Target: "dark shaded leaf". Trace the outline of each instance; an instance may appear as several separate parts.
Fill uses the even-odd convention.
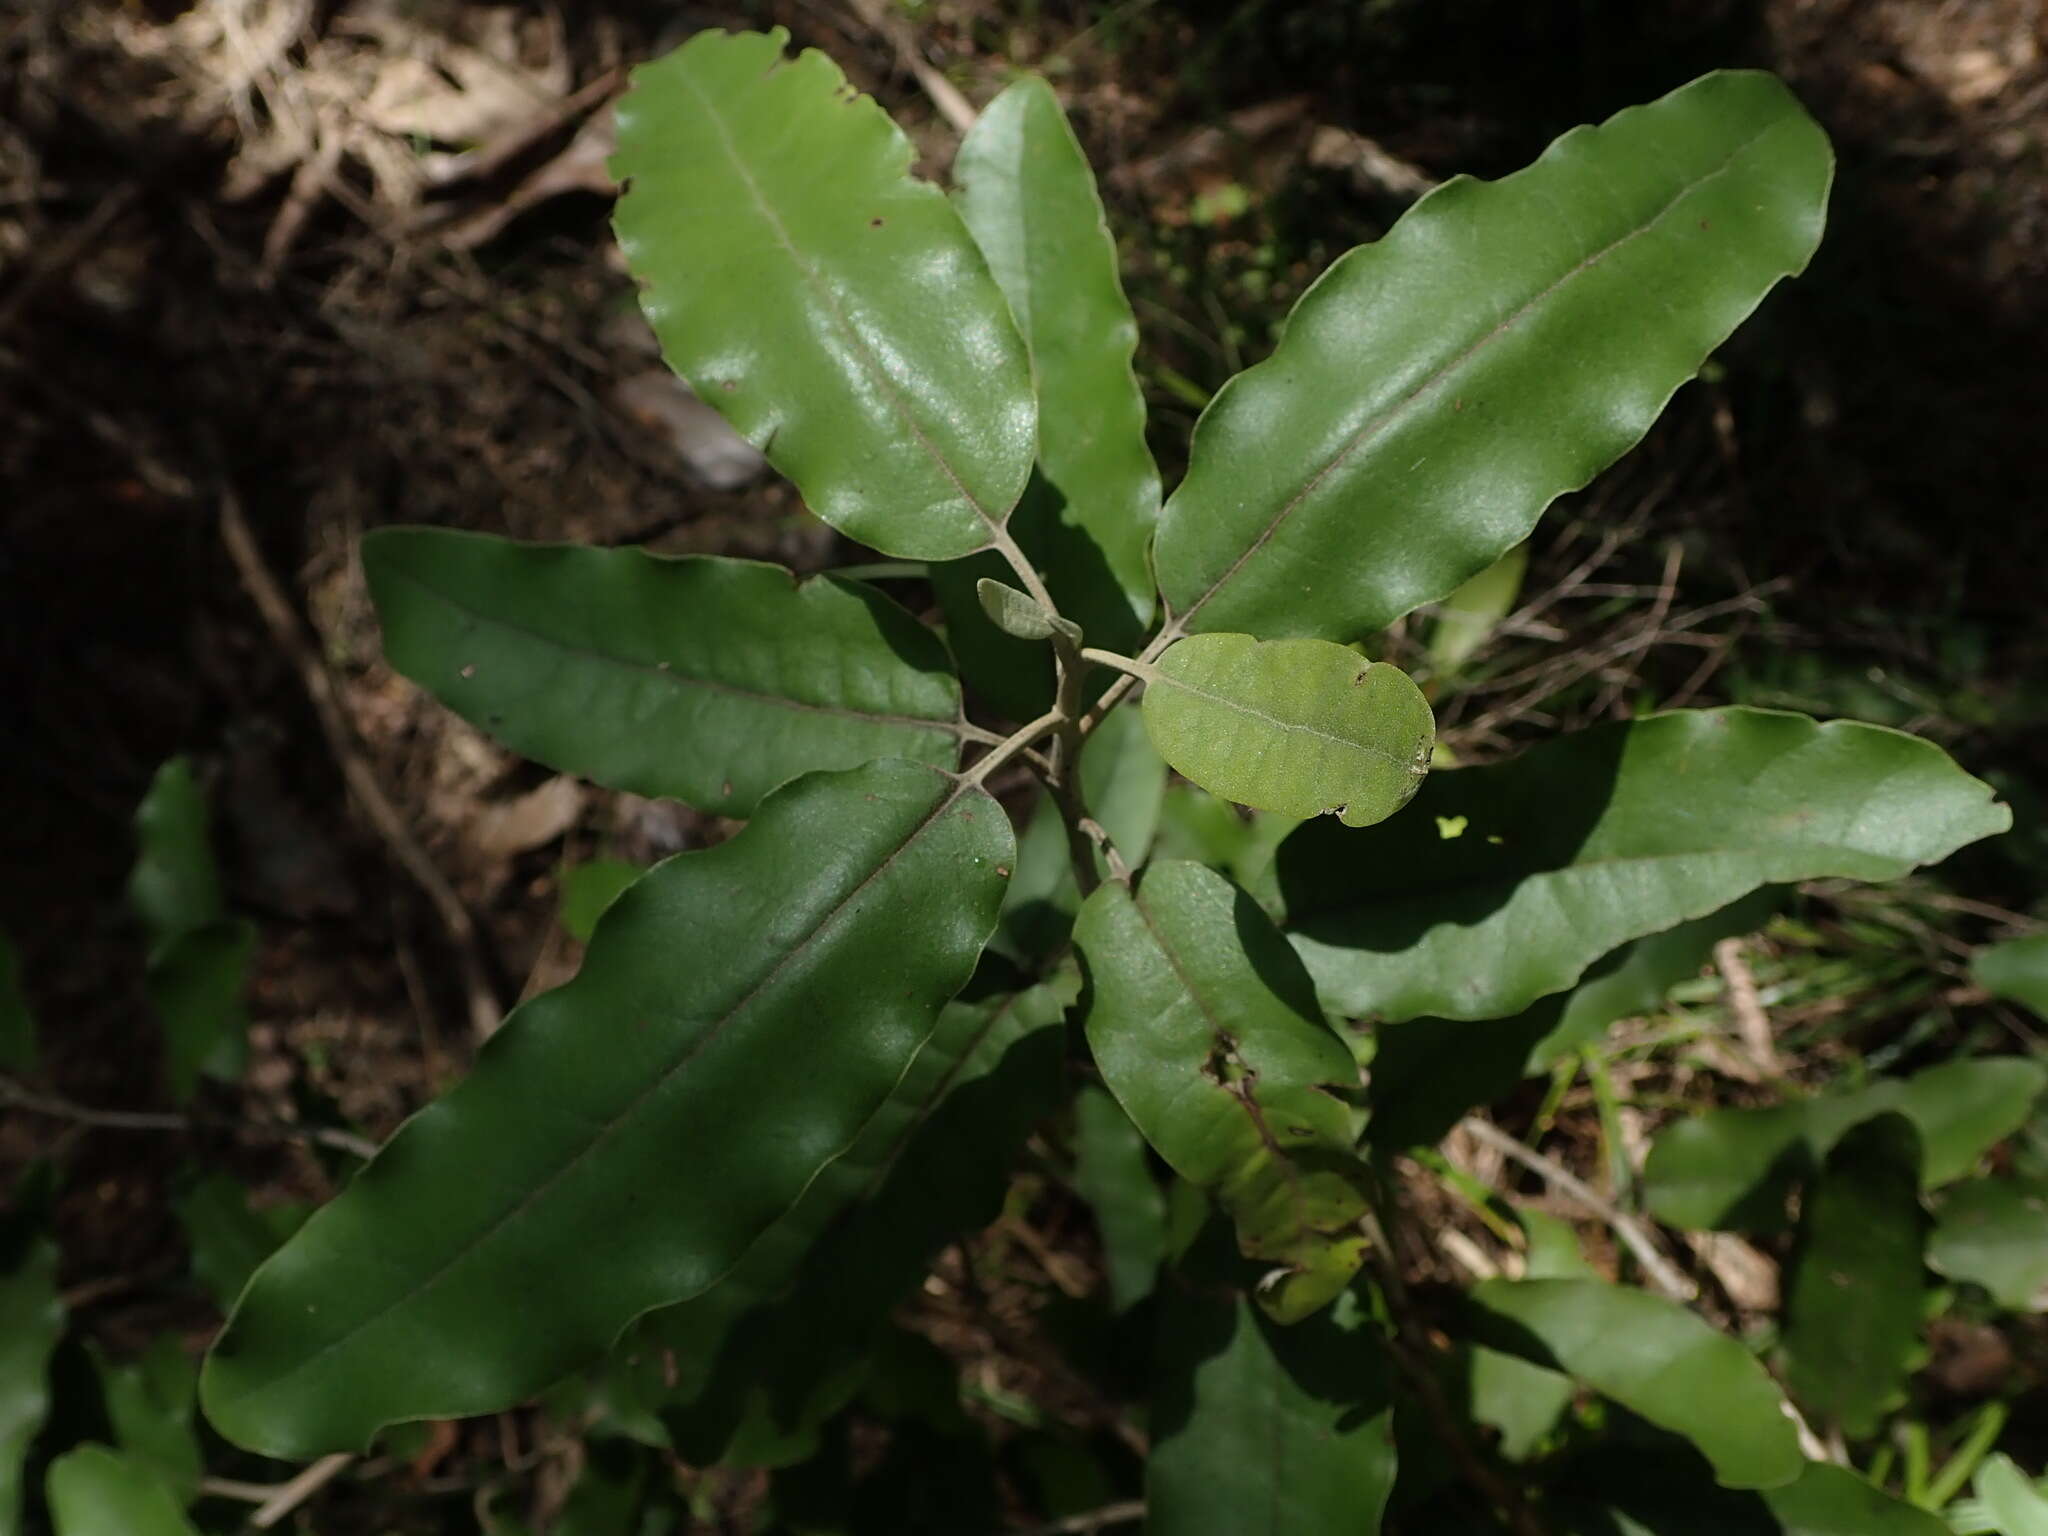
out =
[[[386,528],[365,537],[361,554],[391,663],[464,718],[524,756],[612,787],[745,817],[765,794],[806,771],[855,767],[876,757],[897,756],[950,768],[958,762],[960,694],[941,641],[872,587],[828,576],[800,582],[780,566],[710,556],[660,557],[639,550],[540,545],[442,529]]]
[[[377,1159],[256,1273],[204,1369],[201,1397],[215,1426],[248,1447],[287,1457],[362,1445],[378,1427],[404,1419],[461,1416],[506,1407],[602,1352],[640,1313],[702,1293],[727,1274],[860,1134],[903,1077],[991,931],[1013,845],[1006,817],[982,791],[931,768],[898,760],[800,779],[764,801],[755,822],[728,843],[671,859],[634,885],[602,919],[576,981],[520,1007],[480,1055],[470,1079],[407,1124]]]

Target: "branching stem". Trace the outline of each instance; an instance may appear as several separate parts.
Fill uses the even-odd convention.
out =
[[[1024,726],[991,749],[966,775],[966,782],[977,785],[983,784],[994,770],[1013,757],[1026,751],[1032,744],[1068,723],[1057,707]]]

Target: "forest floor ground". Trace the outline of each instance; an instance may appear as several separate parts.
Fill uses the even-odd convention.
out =
[[[785,0],[710,5],[457,3],[453,0],[21,0],[0,10],[0,924],[15,943],[46,1045],[34,1092],[93,1110],[163,1111],[138,928],[124,901],[136,804],[166,757],[190,754],[209,787],[231,907],[258,923],[251,1068],[239,1087],[208,1086],[187,1130],[111,1129],[21,1108],[0,1111],[0,1180],[62,1148],[57,1220],[73,1307],[117,1350],[171,1324],[202,1338],[217,1319],[159,1284],[185,1263],[171,1184],[194,1161],[281,1201],[330,1193],[336,1168],[306,1141],[251,1134],[251,1124],[334,1123],[378,1139],[464,1069],[479,1014],[566,978],[578,955],[557,921],[559,870],[603,851],[645,863],[725,830],[679,807],[590,790],[509,757],[384,667],[354,547],[365,529],[401,522],[774,559],[807,571],[861,557],[713,429],[655,358],[608,229],[607,108],[625,69],[699,27],[780,25],[832,54],[907,125],[930,174],[950,163],[960,103],[981,104],[1019,67],[1053,77],[1097,166],[1143,331],[1140,364],[1170,485],[1201,400],[1269,348],[1289,305],[1319,270],[1447,175],[1511,171],[1560,133],[1730,63],[1778,70],[1831,133],[1841,158],[1827,243],[1617,471],[1551,511],[1534,538],[1527,592],[1551,597],[1499,638],[1483,681],[1443,703],[1445,731],[1468,761],[1595,719],[1675,704],[1757,703],[1881,721],[1932,736],[2014,801],[2020,829],[1871,912],[1823,904],[1822,947],[1849,975],[1779,1025],[1816,1079],[1844,1052],[1941,1050],[1961,947],[2048,915],[2048,525],[2040,489],[2048,324],[2048,7],[2035,0],[1362,0],[1359,4]],[[988,1235],[1016,1280],[1015,1308],[1098,1283],[1085,1215],[1048,1194]],[[1063,1384],[984,1335],[992,1384],[1056,1402]],[[1568,1101],[1558,1144],[1596,1178],[1603,1154],[1589,1090]],[[394,843],[348,787],[352,771],[377,784],[404,832]],[[429,866],[476,922],[463,938],[418,876]],[[338,731],[308,694],[307,669],[337,680]],[[1796,969],[1800,957],[1762,946],[1753,965]]]

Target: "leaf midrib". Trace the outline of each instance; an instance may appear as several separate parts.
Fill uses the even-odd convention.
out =
[[[1168,685],[1226,709],[1250,717],[1282,733],[1306,735],[1377,758],[1405,771],[1412,766],[1411,759],[1386,750],[1370,742],[1325,731],[1309,724],[1287,720],[1225,695],[1212,692],[1160,668],[1152,679],[1153,685]]]
[[[1717,166],[1686,185],[1643,223],[1585,257],[1416,384],[1412,389],[1361,425],[1330,459],[1288,500],[1239,556],[1182,612],[1173,616],[1168,633],[1185,633],[1187,623],[1270,541],[1277,531],[1326,480],[1372,440],[1426,396],[1439,390],[1457,371],[1564,286],[1600,264],[1616,250],[1649,233],[1699,190],[1728,172],[1737,159],[1783,125],[1775,121],[1734,148]]]
[[[676,75],[701,107],[733,169],[791,263],[853,347],[876,390],[937,469],[989,531],[992,539],[1002,532],[1004,523],[990,514],[912,412],[877,357],[867,337],[852,322],[829,285],[808,262],[742,156],[728,125],[711,98],[685,70]]]
[[[591,649],[497,613],[476,608],[412,572],[395,567],[386,573],[409,583],[474,621],[552,648],[564,654],[627,671],[638,672],[684,689],[692,688],[794,712],[907,728],[927,733],[957,736],[959,723],[958,692],[954,693],[955,711],[951,718],[893,714],[810,702],[785,695],[762,692],[658,663]]]
[[[605,1120],[547,1176],[455,1249],[425,1278],[259,1386],[237,1393],[237,1400],[246,1401],[260,1393],[273,1392],[323,1358],[370,1331],[399,1308],[420,1299],[508,1225],[525,1214],[556,1185],[637,1114],[641,1106],[714,1043],[734,1019],[754,1003],[876,881],[886,874],[929,829],[938,824],[964,795],[978,791],[968,783],[957,780],[936,806],[860,881],[842,897],[738,999],[686,1044],[682,1052],[644,1084],[617,1112]],[[702,1295],[717,1283],[716,1278],[693,1295]],[[802,1188],[806,1191],[816,1176],[816,1170]],[[930,772],[952,778],[935,767]],[[672,1305],[694,1297],[678,1297]]]

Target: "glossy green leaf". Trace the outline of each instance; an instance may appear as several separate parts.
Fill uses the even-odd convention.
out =
[[[1978,986],[1991,993],[2020,1003],[2041,1018],[2048,1019],[2048,934],[2041,934],[1984,946],[1973,956],[1971,972]]]
[[[34,1023],[20,979],[18,957],[11,941],[4,933],[0,933],[0,1070],[21,1071],[31,1067],[36,1059],[37,1045]]]
[[[615,787],[744,817],[766,793],[801,773],[895,755],[950,768],[958,758],[959,692],[941,642],[894,603],[869,587],[827,576],[800,583],[779,566],[714,557],[661,558],[638,550],[537,545],[449,530],[394,527],[366,536],[361,555],[391,663],[465,718],[528,758]]]
[[[1988,1177],[1956,1184],[1941,1197],[1928,1247],[1928,1261],[1935,1270],[1952,1279],[1977,1284],[2001,1305],[2017,1311],[2040,1310],[2039,1298],[2048,1286],[2048,1179]]]
[[[65,1314],[56,1286],[57,1258],[56,1246],[44,1238],[30,1241],[11,1270],[0,1278],[0,1536],[17,1536],[23,1529],[23,1477],[27,1454],[49,1408],[48,1365],[62,1331]]]
[[[989,578],[980,578],[976,584],[977,596],[984,612],[997,627],[1014,638],[1027,641],[1050,640],[1057,634],[1069,644],[1078,645],[1083,635],[1078,627],[1049,610],[1036,600],[1006,583]]]
[[[202,1448],[193,1422],[198,1366],[177,1335],[167,1333],[156,1337],[138,1360],[110,1363],[96,1348],[93,1352],[108,1423],[122,1452],[154,1472],[181,1504],[189,1504],[196,1495],[203,1470]]]
[[[1584,485],[1642,437],[1668,400],[1783,277],[1801,271],[1820,238],[1833,161],[1824,135],[1774,77],[1723,71],[1560,139],[1530,168],[1491,184],[1459,176],[1417,203],[1384,239],[1344,255],[1300,299],[1274,355],[1226,384],[1197,423],[1187,476],[1165,507],[1154,552],[1158,578],[1177,628],[1352,640],[1452,591],[1521,542],[1554,497]]]
[[[1973,1490],[1995,1520],[2000,1536],[2048,1536],[2048,1499],[2019,1469],[2008,1455],[1997,1453],[1986,1458],[1973,1479]]]
[[[561,876],[560,895],[560,920],[564,931],[579,942],[587,944],[602,916],[625,890],[647,872],[644,867],[624,860],[599,858],[564,869]]]
[[[1793,1481],[1803,1466],[1796,1430],[1775,1383],[1741,1344],[1675,1303],[1649,1293],[1592,1280],[1482,1281],[1470,1294],[1476,1337],[1483,1343],[1568,1374],[1650,1422],[1689,1439],[1712,1463],[1718,1481],[1731,1488],[1773,1488]]]
[[[731,841],[669,860],[632,887],[602,919],[576,981],[521,1006],[492,1039],[466,1082],[415,1119],[255,1275],[204,1369],[202,1399],[216,1428],[247,1447],[286,1457],[362,1445],[378,1427],[403,1419],[460,1416],[504,1408],[600,1353],[638,1314],[700,1294],[719,1281],[858,1137],[933,1031],[941,1006],[964,982],[992,926],[1013,844],[1005,815],[982,791],[926,766],[895,760],[841,773],[807,775],[764,801],[755,820]]]
[[[1793,1184],[1819,1167],[1836,1141],[1854,1125],[1892,1110],[1905,1116],[1916,1127],[1922,1148],[1921,1187],[1932,1190],[1969,1173],[1986,1150],[2021,1127],[2048,1081],[2048,1065],[2015,1056],[1948,1061],[1906,1079],[1882,1079],[1861,1089],[1771,1107],[1717,1110],[1670,1125],[1653,1143],[1644,1165],[1643,1188],[1646,1206],[1663,1221],[1685,1228],[1770,1230],[1782,1223],[1786,1196]]]
[[[174,1494],[149,1467],[104,1445],[87,1444],[60,1456],[49,1468],[46,1487],[55,1536],[197,1536],[196,1528],[186,1519]]]
[[[1498,623],[1512,611],[1520,593],[1528,561],[1528,545],[1525,540],[1457,588],[1438,604],[1438,614],[1427,648],[1434,676],[1444,678],[1456,674],[1487,640]]]
[[[225,914],[219,877],[210,842],[210,821],[206,801],[188,758],[176,757],[162,763],[135,815],[138,851],[127,889],[129,904],[146,927],[153,950],[179,935],[217,921]]]
[[[1374,1115],[1368,1132],[1375,1149],[1389,1153],[1440,1141],[1467,1112],[1502,1099],[1521,1079],[1547,1070],[1558,1059],[1596,1042],[1616,1020],[1661,1009],[1670,987],[1696,974],[1721,938],[1759,928],[1778,903],[1775,893],[1768,890],[1746,897],[1719,912],[1642,938],[1594,964],[1574,990],[1540,999],[1510,1020],[1457,1020],[1429,1017],[1376,1025],[1359,1043],[1370,1045],[1369,1100]]]
[[[1023,490],[1035,456],[1035,412],[1028,354],[1002,295],[955,209],[937,188],[910,176],[913,146],[875,102],[853,91],[834,62],[814,49],[788,60],[785,31],[764,34],[706,31],[634,73],[634,87],[616,108],[618,147],[610,171],[626,188],[614,215],[621,249],[644,287],[642,306],[671,366],[793,481],[817,516],[862,542],[901,558],[948,560],[987,546]]]
[[[1165,1196],[1149,1164],[1144,1138],[1111,1094],[1089,1085],[1075,1099],[1074,1187],[1093,1211],[1102,1243],[1112,1305],[1121,1312],[1151,1294],[1166,1250]]]
[[[1058,507],[1040,563],[1056,601],[1067,609],[1069,592],[1114,583],[1138,628],[1150,620],[1155,600],[1146,549],[1160,506],[1160,481],[1145,440],[1146,409],[1131,365],[1139,332],[1120,283],[1117,252],[1088,163],[1049,84],[1029,75],[1011,84],[986,107],[962,142],[953,167],[959,209],[1009,303],[1030,351],[1037,396],[1040,475]],[[1105,634],[1097,643],[1123,643]]]
[[[1168,649],[1148,678],[1142,713],[1155,747],[1170,765],[1204,790],[1247,806],[1302,818],[1335,812],[1346,827],[1363,827],[1390,817],[1413,797],[1428,771],[1435,727],[1430,708],[1411,678],[1390,663],[1370,662],[1349,648],[1314,639],[1258,641],[1247,635],[1213,634],[1185,638]]]
[[[1875,1434],[1886,1411],[1901,1397],[1919,1345],[1924,1290],[1925,1218],[1919,1203],[1920,1146],[1912,1121],[1888,1112],[1851,1129],[1831,1148],[1822,1171],[1803,1199],[1798,1255],[1790,1276],[1782,1335],[1788,1388],[1811,1415],[1859,1440]]]
[[[175,935],[157,949],[146,971],[145,988],[152,1010],[163,1028],[165,1069],[171,1095],[179,1104],[189,1101],[202,1074],[229,1082],[238,1079],[246,1062],[248,1021],[245,996],[258,936],[253,924],[243,919],[224,919]]]
[[[1169,1283],[1162,1311],[1152,1416],[1153,1448],[1146,1470],[1147,1532],[1152,1536],[1369,1536],[1378,1532],[1395,1477],[1390,1371],[1378,1327],[1349,1296],[1329,1310],[1290,1327],[1277,1326],[1244,1296],[1200,1273]]]
[[[1347,1099],[1358,1081],[1349,1051],[1321,1019],[1307,978],[1278,933],[1251,899],[1215,872],[1191,863],[1157,862],[1135,892],[1116,881],[1101,886],[1084,905],[1074,930],[1092,985],[1085,1030],[1104,1083],[1164,1160],[1193,1185],[1207,1189],[1234,1221],[1244,1256],[1277,1266],[1260,1290],[1261,1304],[1283,1321],[1305,1316],[1335,1297],[1362,1263],[1365,1244],[1358,1225],[1368,1205],[1352,1150],[1355,1135]]]
[[[297,1203],[252,1210],[245,1186],[233,1177],[215,1174],[203,1178],[177,1196],[173,1203],[190,1251],[192,1271],[224,1315],[230,1311],[256,1268],[303,1224],[311,1209]]]
[[[820,1423],[857,1389],[887,1313],[922,1278],[933,1251],[995,1218],[1017,1150],[1034,1124],[1054,1110],[1062,1093],[1066,1011],[1079,991],[1079,972],[1070,964],[1039,985],[1009,996],[947,1005],[932,1036],[846,1156],[825,1168],[786,1215],[756,1241],[740,1264],[704,1295],[649,1318],[648,1329],[676,1364],[677,1378],[665,1417],[680,1453],[693,1460],[785,1464],[808,1452]]]
[[[2009,826],[2009,811],[1932,744],[1889,729],[1744,708],[1676,712],[1600,727],[1548,742],[1507,763],[1432,773],[1407,813],[1382,827],[1356,832],[1327,821],[1309,822],[1281,846],[1278,868],[1290,928],[1331,1012],[1391,1019],[1507,1017],[1576,982],[1592,962],[1629,941],[1719,909],[1760,886],[1828,876],[1888,880]]]

